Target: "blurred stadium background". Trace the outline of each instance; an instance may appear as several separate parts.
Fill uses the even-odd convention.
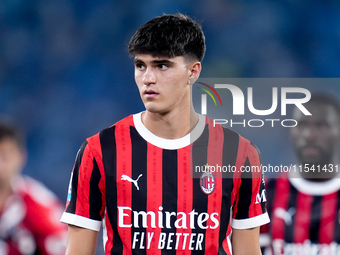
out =
[[[180,12],[192,16],[201,23],[206,35],[207,49],[201,77],[262,77],[282,78],[293,77],[340,77],[340,2],[335,0],[284,0],[280,1],[262,0],[240,0],[228,1],[222,0],[198,1],[180,0],[171,1],[163,0],[127,1],[115,0],[0,0],[0,114],[8,115],[21,124],[27,134],[29,157],[24,173],[39,179],[55,192],[62,201],[66,200],[68,182],[77,150],[86,137],[90,136],[130,114],[144,110],[133,79],[133,66],[126,49],[130,37],[139,26],[155,16],[163,14]],[[260,149],[265,162],[278,162],[278,152],[292,156],[290,143],[284,135],[278,140],[281,144],[273,144],[272,139],[262,140],[261,133],[257,132],[244,134],[256,143]],[[332,92],[340,99],[340,86],[332,88]]]

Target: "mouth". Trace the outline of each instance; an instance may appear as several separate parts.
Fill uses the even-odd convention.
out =
[[[312,157],[316,157],[320,155],[320,149],[317,147],[311,146],[307,146],[309,147],[304,147],[302,150],[302,154],[305,156]]]
[[[143,91],[145,92],[143,93],[146,98],[153,98],[157,96],[158,94],[158,93],[152,90],[145,90],[147,91]]]

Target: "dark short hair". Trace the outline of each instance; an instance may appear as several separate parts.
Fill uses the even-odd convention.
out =
[[[0,142],[6,139],[11,139],[17,144],[19,148],[25,148],[26,145],[25,138],[23,131],[13,122],[9,120],[3,120],[1,121],[0,122]]]
[[[307,103],[314,103],[331,106],[335,111],[338,117],[339,122],[340,120],[340,107],[339,100],[332,95],[328,93],[322,92],[315,92],[317,93],[312,93],[310,101]]]
[[[183,56],[188,60],[197,60],[201,62],[203,60],[206,48],[205,43],[205,37],[201,27],[198,23],[188,16],[179,13],[177,14],[165,14],[151,20],[139,28],[132,37],[128,45],[129,54],[133,57],[138,54],[151,54],[152,56],[167,57]]]

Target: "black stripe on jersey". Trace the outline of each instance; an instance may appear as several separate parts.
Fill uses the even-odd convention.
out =
[[[102,151],[103,162],[105,174],[106,189],[107,213],[110,222],[113,230],[113,247],[111,250],[111,254],[114,255],[123,254],[123,247],[121,239],[118,233],[117,206],[117,196],[116,173],[116,151],[115,130],[115,126],[114,126],[100,132],[100,140]]]
[[[266,181],[266,188],[267,206],[267,210],[269,215],[272,215],[273,211],[272,212],[274,197],[275,199],[275,188],[277,185],[277,178],[271,178]]]
[[[264,179],[264,173],[261,168],[261,175],[261,179],[262,177],[260,189],[259,192],[259,194],[262,194],[262,192],[265,188],[265,184],[262,180],[265,180]],[[256,150],[258,153],[261,167],[262,167],[262,157],[260,151],[256,145],[252,143],[251,142],[251,146],[253,146]],[[260,205],[261,203],[262,212],[266,212],[267,211],[266,206],[266,202],[261,202]]]
[[[101,178],[99,168],[95,159],[93,159],[93,168],[90,180],[90,187],[89,202],[90,206],[89,211],[90,218],[96,220],[101,221],[102,219],[101,215],[97,213],[100,212],[102,207],[102,200],[95,199],[102,196],[101,192],[99,188],[99,182]]]
[[[223,128],[224,135],[223,154],[223,166],[235,166],[238,154],[239,139],[239,135],[233,131],[229,129],[225,128]],[[228,178],[232,179],[234,174],[232,171],[225,171],[227,172],[223,172],[223,179]]]
[[[132,150],[132,180],[138,180],[138,184],[139,190],[132,184],[132,199],[131,203],[132,207],[132,211],[136,211],[138,212],[142,211],[147,212],[147,142],[142,138],[134,127],[130,127],[131,142]],[[137,250],[140,246],[139,244],[143,242],[145,247],[146,244],[147,229],[142,226],[141,215],[138,221],[140,223],[139,228],[135,228],[133,223],[131,230],[131,240],[133,240],[134,234],[135,232],[139,232],[139,238],[142,238],[142,232],[144,232],[144,240],[140,240],[140,243],[137,243],[136,248]],[[146,249],[141,249],[137,251],[139,255],[146,254]],[[141,173],[143,175],[138,179],[138,178]]]
[[[227,178],[222,180],[223,192],[222,197],[222,201],[220,217],[220,221],[219,242],[219,255],[227,255],[227,254],[224,250],[222,244],[226,237],[228,227],[230,224],[230,216],[231,196],[231,192],[233,188],[233,179],[229,178]]]
[[[231,192],[233,188],[233,175],[232,171],[228,172],[224,172],[223,175],[222,185],[223,187],[222,201],[220,219],[219,246],[219,254],[227,255],[223,248],[222,244],[226,236],[228,226],[230,223],[230,218],[231,196]],[[239,139],[239,135],[236,133],[226,128],[223,129],[224,133],[223,156],[223,166],[234,166],[236,162],[238,149]]]
[[[310,241],[313,243],[319,243],[319,235],[321,214],[322,196],[313,196],[313,201],[312,201],[310,225],[309,233]]]
[[[340,191],[338,191],[337,194],[337,202],[336,213],[334,221],[333,225],[334,224],[335,224],[334,231],[334,238],[333,238],[336,243],[340,243],[340,198]]]
[[[204,194],[200,186],[200,179],[193,179],[193,209],[199,214],[202,212],[207,212],[208,210],[208,195]],[[192,229],[192,233],[196,233],[196,237],[199,233],[203,233],[204,235],[205,236],[205,230],[200,229],[198,225],[197,220],[195,220],[195,229]],[[195,255],[204,254],[206,237],[205,237],[203,243],[202,241],[202,250],[198,250],[194,253]]]
[[[82,159],[85,148],[87,146],[88,142],[86,140],[81,146],[77,154],[75,163],[72,175],[71,194],[71,199],[66,209],[66,212],[74,213],[76,210],[77,195],[78,183],[79,169]]]
[[[291,215],[293,220],[291,224],[286,224],[285,227],[285,241],[288,243],[293,243],[294,241],[294,236],[295,216],[297,205],[297,197],[298,193],[297,189],[293,186],[291,185],[290,193],[289,198],[287,205],[287,208],[283,208],[287,211],[290,212]],[[275,198],[278,200],[281,194],[275,194]]]
[[[252,178],[252,173],[247,171],[243,171],[245,172],[242,172],[240,177],[241,179],[241,184],[239,190],[239,196],[237,206],[237,210],[235,218],[238,219],[244,219],[249,218],[249,210],[251,203],[251,196],[248,195],[253,193],[252,192]],[[244,166],[247,167],[251,165],[247,156]]]
[[[193,169],[195,169],[195,166],[203,166],[207,164],[207,147],[209,136],[209,132],[208,125],[206,125],[204,130],[200,138],[195,141],[192,148],[192,155]],[[199,213],[208,211],[208,195],[204,194],[200,186],[200,176],[203,174],[201,173],[194,175],[193,184],[193,209]],[[192,229],[192,233],[203,233],[205,236],[205,230],[201,230],[198,225],[196,220],[195,222],[195,229]],[[205,240],[202,244],[202,251],[195,251],[195,255],[198,254],[204,254],[205,246]]]
[[[162,200],[163,212],[164,218],[166,218],[166,212],[175,212],[177,215],[177,174],[178,170],[177,159],[177,150],[167,150],[163,149],[163,159],[162,166],[163,172],[162,176],[163,188]],[[171,232],[176,233],[176,228],[174,227],[174,223],[177,218],[176,214],[175,216],[170,216],[171,222],[171,228],[167,228],[165,225],[161,232],[168,233],[166,234],[167,238]],[[173,254],[174,252],[170,250],[163,249],[161,254]]]

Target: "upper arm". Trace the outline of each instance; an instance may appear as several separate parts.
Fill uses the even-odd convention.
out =
[[[236,255],[260,255],[261,253],[259,242],[259,227],[255,227],[257,228],[245,229],[233,229],[231,238],[233,254]]]
[[[100,230],[101,223],[104,215],[106,206],[105,193],[105,182],[103,174],[101,173],[102,169],[101,159],[97,155],[97,150],[92,148],[91,144],[96,143],[95,139],[99,140],[99,136],[97,135],[90,140],[83,143],[77,155],[76,161],[71,175],[67,197],[66,208],[62,216],[61,221],[64,223],[98,231]]]
[[[67,246],[66,255],[94,255],[95,253],[98,233],[99,232],[79,227],[73,225],[69,225],[68,230],[68,241]]]
[[[252,144],[248,144],[247,152],[244,164],[245,169],[249,168],[251,171],[243,171],[238,179],[239,183],[236,202],[233,209],[232,234],[231,238],[233,254],[236,255],[257,255],[261,254],[259,239],[260,226],[269,222],[269,218],[266,209],[266,198],[265,196],[263,174],[261,170],[261,158],[258,149]]]
[[[232,216],[233,220],[231,226],[236,229],[248,229],[260,226],[269,222],[269,218],[266,209],[266,198],[263,174],[261,168],[261,162],[260,155],[256,147],[248,142],[247,153],[242,166],[245,170],[240,171],[240,175],[236,177],[235,194],[233,205],[233,212]]]

